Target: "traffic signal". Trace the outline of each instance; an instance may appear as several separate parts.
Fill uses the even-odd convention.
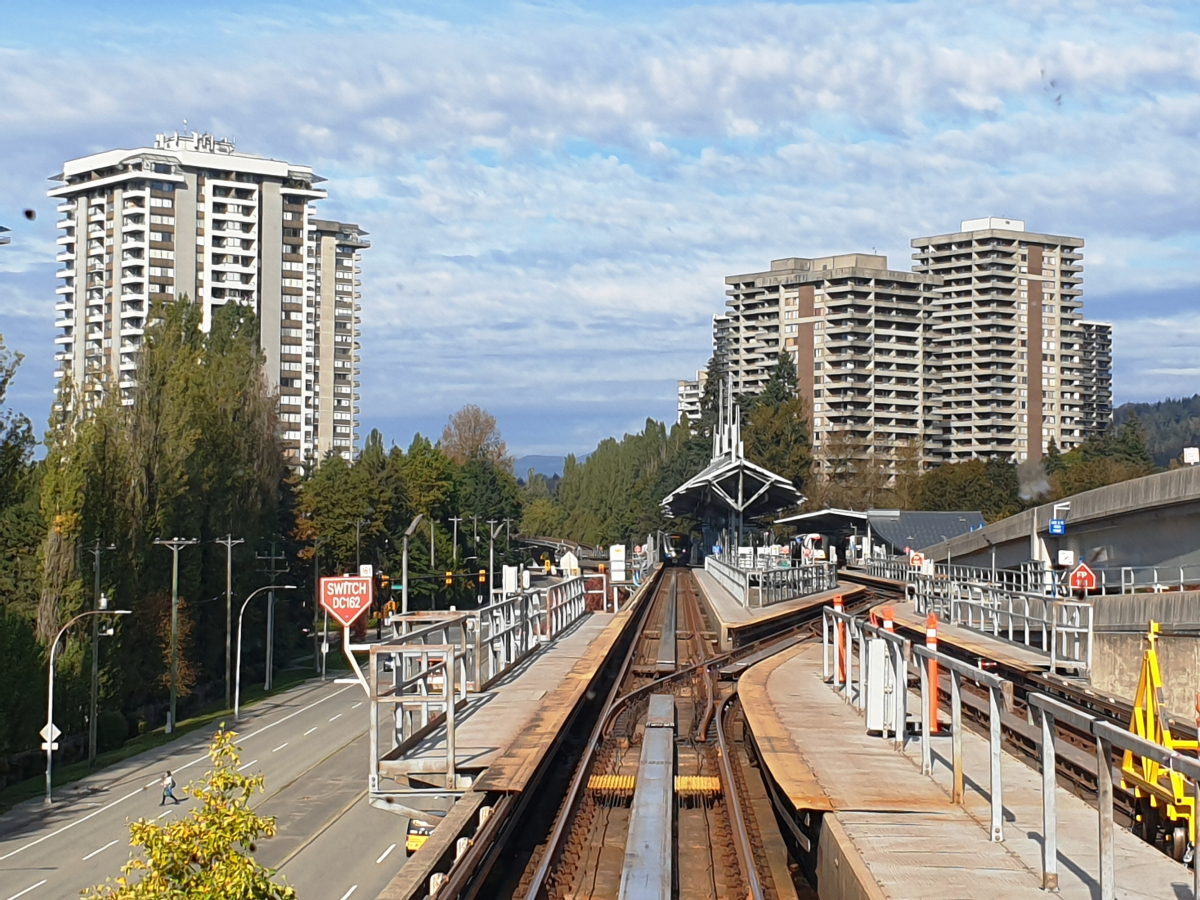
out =
[[[478,579],[480,584],[486,584],[486,569],[480,569],[478,575]]]
[[[453,585],[453,572],[448,570],[445,574],[445,584],[448,588]]]
[[[380,586],[382,591],[387,591],[390,589],[391,581],[390,575],[386,574],[380,574]]]

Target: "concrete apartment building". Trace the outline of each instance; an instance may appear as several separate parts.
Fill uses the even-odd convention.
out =
[[[678,381],[677,392],[677,423],[686,420],[693,422],[698,421],[701,415],[701,403],[707,379],[707,370],[698,370],[694,381],[682,380]]]
[[[730,276],[726,279],[730,325],[727,363],[737,394],[761,392],[782,349],[797,361],[799,393],[810,403],[814,449],[820,454],[834,432],[852,435],[857,454],[892,463],[899,446],[923,438],[927,399],[926,336],[940,277],[888,269],[886,257],[873,254],[850,254],[818,258],[789,258],[772,261],[769,271]]]
[[[349,458],[355,446],[358,414],[358,352],[361,250],[369,246],[358,226],[317,219],[311,204],[328,196],[311,168],[238,152],[233,143],[204,134],[158,135],[153,147],[106,151],[67,162],[49,195],[60,201],[58,276],[56,379],[70,383],[85,407],[109,391],[119,391],[124,402],[132,402],[138,357],[152,300],[185,295],[203,308],[203,327],[209,328],[214,307],[233,302],[254,306],[258,315],[268,381],[279,393],[285,452],[293,465],[321,457],[331,450]]]
[[[1028,232],[1022,220],[992,217],[964,221],[958,232],[912,239],[914,271],[940,281],[926,350],[931,390],[925,444],[934,457],[947,462],[995,456],[1018,460],[1040,459],[1052,438],[1066,451],[1101,429],[1111,414],[1111,328],[1082,322],[1082,238]],[[1107,351],[1092,344],[1107,335]]]

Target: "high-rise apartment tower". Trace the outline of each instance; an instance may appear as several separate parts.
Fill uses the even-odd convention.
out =
[[[940,278],[927,361],[932,383],[927,449],[944,462],[995,456],[1017,460],[1040,459],[1052,438],[1064,450],[1072,449],[1097,430],[1096,415],[1085,412],[1085,392],[1092,392],[1091,407],[1111,407],[1111,380],[1104,381],[1089,368],[1088,334],[1082,323],[1082,238],[1028,232],[1022,220],[992,217],[963,221],[959,232],[912,239],[914,271]]]
[[[353,452],[358,406],[359,260],[367,244],[357,226],[316,219],[311,203],[327,196],[312,168],[238,152],[233,143],[204,134],[178,135],[158,135],[153,147],[106,151],[67,162],[49,195],[60,200],[58,275],[56,378],[72,383],[76,396],[87,406],[107,391],[119,391],[124,402],[132,402],[139,350],[153,299],[185,296],[203,307],[203,327],[210,327],[213,308],[231,302],[252,305],[258,314],[267,381],[279,391],[285,451],[293,465],[320,457],[331,450],[349,458]]]
[[[839,451],[892,464],[900,447],[922,440],[926,400],[926,353],[925,340],[936,290],[942,285],[939,277],[888,269],[886,257],[873,254],[848,254],[839,256],[772,260],[770,271],[726,277],[730,326],[728,362],[736,394],[760,392],[765,384],[781,350],[796,360],[800,395],[809,402],[814,449],[821,457],[835,433],[843,441]]]

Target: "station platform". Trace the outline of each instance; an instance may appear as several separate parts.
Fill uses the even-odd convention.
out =
[[[950,735],[934,737],[932,777],[920,774],[920,741],[910,739],[904,752],[894,750],[891,741],[867,734],[862,715],[822,681],[821,646],[803,643],[759,663],[743,675],[738,686],[748,728],[771,787],[790,806],[797,830],[804,835],[819,898],[892,898],[896,900],[953,900],[960,898],[1045,898],[1041,886],[1041,774],[1005,752],[1002,759],[1005,841],[992,842],[989,835],[988,743],[969,729],[962,734],[966,792],[963,806],[951,803]],[[1097,812],[1061,788],[1057,794],[1060,895],[1067,899],[1088,900],[1099,895]],[[1115,843],[1118,898],[1169,898],[1190,896],[1192,872],[1126,831],[1118,828]],[[919,700],[910,692],[910,707],[914,712]]]
[[[488,769],[514,744],[549,702],[556,707],[574,703],[577,697],[561,690],[575,667],[595,645],[602,660],[611,646],[613,614],[591,613],[571,629],[505,674],[485,691],[469,695],[466,706],[457,712],[455,757],[458,773],[476,775]],[[390,771],[405,774],[414,782],[445,775],[446,732],[443,726],[432,731],[402,759],[390,764]]]
[[[713,623],[717,626],[719,645],[722,650],[728,650],[753,641],[774,631],[784,630],[791,625],[790,619],[798,619],[813,608],[829,604],[835,595],[841,594],[849,604],[866,591],[860,585],[846,584],[832,590],[793,599],[761,608],[746,608],[710,574],[701,568],[693,568],[692,571],[701,590],[701,598],[710,612]]]
[[[1021,644],[964,627],[939,621],[937,628],[939,644],[949,645],[959,649],[970,655],[1000,663],[1009,669],[1031,674],[1049,672],[1051,665],[1050,654]],[[919,615],[908,600],[877,605],[874,611],[882,618],[882,606],[891,606],[894,611],[894,620],[899,631],[918,636],[920,643],[924,643],[926,624],[925,616]]]

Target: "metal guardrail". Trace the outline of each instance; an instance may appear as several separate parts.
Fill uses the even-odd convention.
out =
[[[832,589],[837,587],[836,567],[830,563],[817,563],[786,568],[754,569],[739,568],[713,556],[706,556],[704,564],[706,570],[746,608],[759,608]]]
[[[469,693],[481,691],[543,644],[553,640],[586,614],[586,590],[584,576],[577,576],[543,589],[520,592],[476,610],[422,612],[391,616],[387,621],[393,632],[392,637],[370,647],[370,724],[371,758],[369,780],[371,799],[382,798],[387,808],[405,815],[417,815],[424,810],[414,806],[421,794],[438,801],[461,791],[455,756],[456,732],[455,709],[466,704]],[[445,788],[417,789],[399,783],[406,770],[406,757],[438,724],[446,725]],[[383,786],[388,778],[396,780],[396,786]],[[390,713],[390,721],[382,716],[385,709]]]
[[[1052,672],[1064,667],[1083,675],[1090,674],[1092,665],[1094,622],[1093,603],[1010,591],[988,585],[952,581],[944,577],[923,575],[908,584],[906,590],[917,614],[936,613],[942,621],[1022,644],[1049,654]]]
[[[1058,886],[1056,792],[1056,721],[1060,720],[1094,738],[1098,774],[1097,808],[1099,823],[1099,879],[1101,900],[1114,900],[1116,894],[1115,825],[1113,818],[1113,787],[1112,754],[1113,747],[1153,760],[1171,771],[1180,773],[1192,781],[1194,795],[1200,809],[1200,760],[1163,747],[1104,720],[1096,718],[1047,695],[1031,692],[1026,697],[1031,725],[1041,724],[1041,755],[1043,811],[1043,838],[1042,842],[1043,890],[1056,891]],[[1193,864],[1192,898],[1200,900],[1200,865]]]
[[[1114,567],[1110,568],[1091,566],[1097,580],[1097,587],[1093,594],[1113,594],[1154,593],[1171,591],[1200,590],[1200,565],[1179,566]],[[1064,569],[1052,573],[1057,594],[1069,597],[1071,592],[1068,581],[1071,571]]]
[[[931,692],[937,688],[932,682],[930,667],[933,663],[949,672],[951,682],[953,802],[962,804],[964,796],[964,769],[962,753],[962,680],[966,678],[987,689],[989,694],[989,720],[991,835],[992,841],[1003,841],[1003,792],[1001,766],[1001,726],[1000,709],[1011,710],[1013,686],[1010,682],[992,673],[907,640],[885,629],[838,610],[827,608],[823,611],[823,675],[844,698],[861,709],[872,691],[884,695],[890,686],[893,703],[893,731],[898,749],[902,748],[906,740],[909,661],[915,663],[920,677],[922,774],[932,774],[930,706]],[[880,672],[885,681],[883,686],[870,684],[872,666],[868,665],[869,642],[881,640],[888,652],[889,665]],[[854,646],[858,644],[858,685],[854,687]]]

